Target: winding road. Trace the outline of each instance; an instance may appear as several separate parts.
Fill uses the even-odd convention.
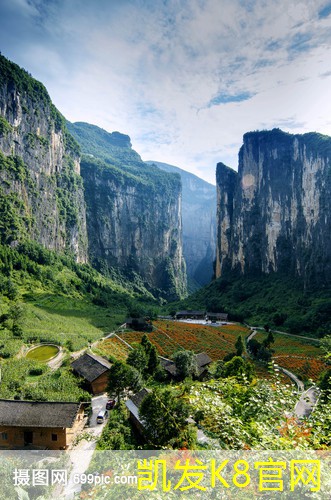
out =
[[[276,364],[274,366],[280,370],[292,380],[294,381],[298,388],[298,391],[301,393],[300,398],[296,404],[294,409],[294,413],[297,418],[308,418],[312,412],[318,400],[319,394],[319,390],[317,386],[311,386],[308,390],[304,391],[304,384],[294,373]],[[253,330],[251,334],[247,337],[246,341],[246,345],[257,333],[258,328],[247,326]],[[275,333],[279,333],[285,335],[289,335],[283,332],[274,331]],[[307,337],[295,336],[298,337],[307,339]]]

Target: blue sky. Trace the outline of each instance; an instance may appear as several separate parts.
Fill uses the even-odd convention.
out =
[[[237,169],[237,157],[243,134],[247,131],[277,127],[293,133],[316,131],[331,135],[331,2],[321,0],[95,0],[0,0],[0,50],[4,55],[22,66],[44,83],[57,107],[70,121],[87,121],[111,131],[117,130],[130,135],[134,147],[144,159],[167,162],[188,170],[215,184],[215,166],[219,160]]]

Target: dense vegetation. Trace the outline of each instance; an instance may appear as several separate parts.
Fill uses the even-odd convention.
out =
[[[150,303],[111,280],[101,275],[88,265],[77,264],[71,256],[50,251],[33,242],[25,242],[14,247],[0,244],[0,355],[2,359],[2,380],[0,397],[10,398],[15,397],[26,399],[86,399],[86,394],[80,390],[77,381],[66,369],[68,354],[85,347],[122,324],[129,311],[136,309],[143,311],[146,306],[150,307]],[[64,347],[63,369],[51,373],[46,366],[24,358],[27,346],[42,342],[50,342]]]
[[[299,279],[290,278],[284,275],[275,274],[252,277],[239,277],[235,275],[230,275],[215,280],[183,301],[168,306],[167,311],[178,309],[206,309],[210,311],[223,311],[229,313],[230,319],[247,323],[253,325],[268,325],[276,329],[283,329],[292,333],[304,335],[316,335],[322,337],[331,332],[331,307],[330,290],[313,288],[305,290],[302,283]]]
[[[148,186],[153,189],[170,193],[177,190],[181,183],[179,174],[168,173],[161,170],[142,161],[140,157],[131,147],[130,138],[123,134],[117,132],[109,133],[99,127],[85,123],[73,123],[67,122],[67,126],[69,131],[80,145],[82,151],[85,155],[83,160],[95,168],[109,169],[109,174],[111,173],[123,181],[127,179],[132,182],[138,182]]]

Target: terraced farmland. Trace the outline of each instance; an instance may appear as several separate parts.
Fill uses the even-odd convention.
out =
[[[188,349],[197,353],[202,352],[206,352],[211,358],[214,361],[221,359],[227,354],[235,351],[234,345],[239,335],[246,336],[249,330],[241,325],[226,325],[218,327],[179,322],[167,321],[156,321],[153,323],[155,330],[148,334],[148,338],[156,347],[160,355],[169,358],[180,348]],[[110,354],[119,359],[125,359],[129,349],[115,337],[112,337],[100,343],[97,347],[106,353]],[[144,332],[127,332],[119,335],[124,340],[129,344],[140,343]]]
[[[271,346],[271,349],[273,353],[273,360],[281,366],[304,378],[316,381],[320,375],[327,367],[323,358],[323,354],[318,345],[318,340],[316,342],[281,334],[273,333],[275,341]],[[266,333],[258,332],[254,338],[260,342],[262,342],[266,337]]]
[[[112,356],[118,360],[125,361],[130,350],[131,349],[122,342],[116,336],[105,339],[98,344],[98,349],[108,356]]]

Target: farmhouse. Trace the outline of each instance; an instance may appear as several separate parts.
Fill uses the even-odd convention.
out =
[[[205,311],[199,310],[184,310],[182,311],[178,311],[175,316],[177,320],[184,319],[197,319],[204,320],[206,316],[206,315]]]
[[[198,373],[198,377],[201,381],[207,374],[208,372],[208,367],[212,362],[212,360],[207,353],[203,352],[196,355],[196,360]]]
[[[87,389],[94,394],[99,394],[106,391],[108,383],[108,379],[109,371],[111,367],[111,363],[102,357],[94,354],[85,352],[84,354],[74,361],[71,364],[72,369],[75,374],[83,378]]]
[[[68,448],[77,434],[82,431],[86,422],[86,418],[84,418],[84,409],[87,403],[49,402],[15,401],[17,400],[0,400],[0,449],[64,449]]]
[[[197,377],[200,381],[204,378],[208,372],[208,366],[212,361],[210,357],[209,357],[207,353],[203,352],[196,355]],[[177,379],[177,373],[176,366],[174,362],[168,359],[160,357],[160,362],[164,369],[167,373],[170,378]]]
[[[131,317],[126,319],[126,328],[130,328],[136,331],[152,331],[152,325],[144,318],[131,318]]]
[[[208,312],[207,311],[206,316],[207,321],[215,322],[220,321],[228,321],[228,314],[226,313],[215,312],[217,313],[209,312]]]
[[[143,399],[152,391],[144,387],[143,389],[126,401],[125,404],[130,414],[130,419],[132,423],[140,433],[143,433],[144,425],[142,421],[139,416],[139,408],[143,400]]]

